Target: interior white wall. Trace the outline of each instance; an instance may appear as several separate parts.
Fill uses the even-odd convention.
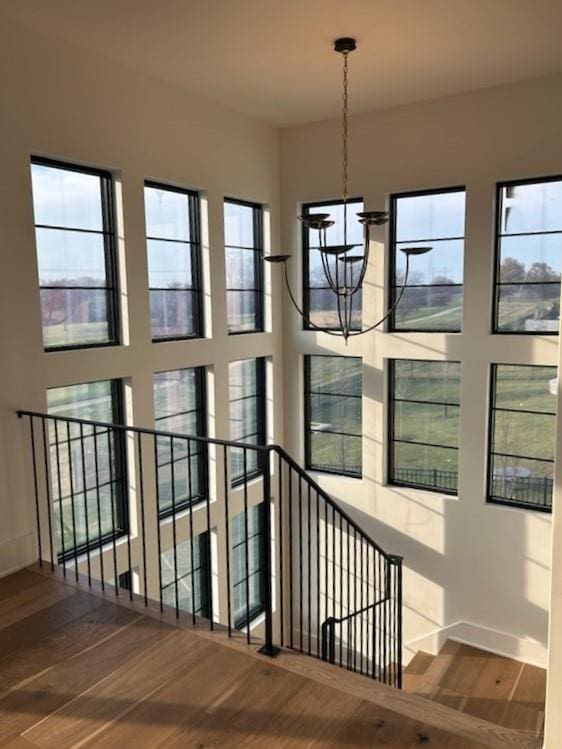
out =
[[[132,385],[132,412],[136,425],[153,426],[152,374],[156,371],[202,365],[211,368],[214,397],[209,400],[212,435],[229,437],[228,361],[261,355],[280,361],[282,312],[275,287],[268,297],[269,332],[235,337],[227,336],[222,204],[224,195],[268,204],[271,218],[271,243],[279,244],[279,131],[225,110],[158,81],[124,69],[69,45],[3,20],[0,33],[0,139],[1,146],[0,205],[0,246],[3,280],[0,305],[0,576],[35,559],[33,498],[26,491],[24,455],[30,444],[21,442],[25,433],[15,414],[16,408],[46,410],[46,388],[99,379],[124,378]],[[29,162],[32,153],[109,169],[115,173],[121,209],[119,232],[124,282],[122,290],[127,346],[44,354],[42,343]],[[143,183],[146,178],[201,190],[209,220],[203,226],[207,278],[206,293],[208,336],[204,340],[151,343],[144,224]],[[271,435],[282,442],[282,389],[279,376],[272,379],[270,394]]]
[[[547,645],[551,527],[550,515],[485,504],[485,481],[489,364],[495,362],[558,365],[558,337],[490,335],[495,199],[496,181],[562,173],[562,142],[559,135],[562,112],[562,77],[555,77],[352,117],[350,121],[351,194],[364,197],[366,209],[382,209],[393,192],[466,185],[467,199],[463,332],[459,334],[388,333],[379,331],[344,342],[326,334],[305,331],[289,302],[285,300],[285,398],[288,403],[303,402],[302,356],[306,354],[333,353],[364,357],[363,453],[364,475],[362,480],[318,474],[317,479],[387,551],[405,556],[405,642],[414,650],[431,642],[432,633],[460,622],[472,624],[473,639],[497,642],[497,648],[544,665]],[[462,361],[459,498],[387,485],[385,481],[386,425],[385,387],[388,357],[449,359]],[[293,286],[301,291],[300,232],[295,220],[300,202],[339,198],[341,179],[340,121],[333,120],[283,130],[282,140],[283,249],[295,253],[290,265]],[[384,310],[385,247],[380,243],[373,248],[374,259],[364,294],[368,320],[378,319]],[[304,459],[302,416],[287,422],[286,437],[288,450]],[[386,245],[385,229],[376,238]]]

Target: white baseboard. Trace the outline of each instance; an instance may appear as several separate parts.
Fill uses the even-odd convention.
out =
[[[14,539],[10,539],[0,543],[0,577],[4,577],[30,565],[36,561],[37,555],[35,544],[35,535],[30,533]]]
[[[500,655],[511,658],[543,668],[547,668],[547,645],[530,639],[519,637],[466,621],[459,621],[434,631],[404,645],[404,663],[407,664],[419,649],[435,656],[440,650],[448,639],[470,645]]]

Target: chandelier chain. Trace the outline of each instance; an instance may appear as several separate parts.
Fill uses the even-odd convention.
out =
[[[343,100],[342,123],[343,158],[343,200],[347,202],[348,194],[348,52],[343,52]]]

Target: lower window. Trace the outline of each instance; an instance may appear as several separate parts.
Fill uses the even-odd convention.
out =
[[[128,529],[125,445],[122,431],[62,421],[49,420],[49,436],[51,491],[54,507],[53,528],[59,559],[63,559],[97,546],[102,542],[124,534]],[[48,413],[54,416],[68,417],[119,424],[123,423],[122,389],[120,381],[107,380],[49,389],[47,393]]]
[[[389,483],[453,494],[458,493],[458,459],[460,392],[460,363],[454,362],[411,360],[390,360],[389,401],[390,414],[389,433]]]
[[[306,468],[313,470],[358,477],[362,476],[362,359],[355,357],[331,356],[305,356],[305,423],[306,445]]]
[[[204,532],[194,537],[193,544],[188,540],[177,544],[175,555],[173,548],[161,553],[162,597],[163,603],[175,608],[177,603],[178,609],[206,618],[210,617],[211,575],[209,532]]]
[[[492,365],[491,382],[491,411],[489,445],[488,488],[488,502],[513,505],[551,512],[552,502],[556,407],[556,368],[551,366],[511,365]]]
[[[264,524],[263,519],[263,502],[248,509],[247,514],[243,512],[233,518],[232,525],[233,565],[233,596],[234,618],[235,627],[240,629],[249,624],[253,619],[264,611],[264,596],[263,543]]]

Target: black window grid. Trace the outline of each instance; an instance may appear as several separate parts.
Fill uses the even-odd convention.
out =
[[[358,478],[362,478],[362,466],[357,470],[351,467],[347,468],[340,465],[332,467],[326,464],[315,464],[312,460],[312,451],[311,438],[313,434],[330,434],[340,436],[356,438],[362,441],[362,432],[354,433],[324,429],[320,430],[312,428],[311,396],[318,395],[337,399],[342,398],[362,401],[362,394],[327,392],[311,389],[311,363],[312,355],[305,355],[304,360],[305,389],[304,396],[305,458],[305,465],[307,469],[317,472]],[[348,358],[356,359],[356,357],[325,356],[334,359],[339,358],[343,359]]]
[[[240,288],[229,286],[227,277],[226,293],[228,298],[229,293],[241,293],[254,292],[254,308],[256,312],[255,325],[250,329],[237,330],[228,320],[228,335],[241,335],[264,331],[264,271],[263,264],[264,242],[263,211],[263,206],[259,204],[232,198],[225,198],[225,203],[250,207],[252,211],[253,231],[253,246],[247,246],[225,244],[225,250],[234,249],[252,253],[254,284],[251,286]]]
[[[96,481],[95,475],[92,484],[88,482],[86,490],[82,492],[75,491],[62,497],[55,490],[52,501],[54,506],[59,506],[67,499],[74,497],[74,502],[83,495],[92,491],[97,492],[106,486],[114,487],[115,511],[114,515],[115,523],[112,531],[93,538],[89,536],[89,529],[87,529],[88,542],[69,546],[63,544],[62,550],[57,554],[59,562],[67,561],[92,550],[97,550],[102,545],[127,535],[129,531],[129,517],[127,455],[124,431],[119,429],[111,430],[95,430],[96,445],[99,450],[100,439],[108,442],[112,436],[112,454],[108,459],[112,462],[114,474],[110,481],[102,482]],[[112,419],[115,424],[125,424],[124,402],[122,380],[111,380]],[[58,442],[58,456],[71,443],[80,441],[81,437],[66,439],[67,432],[62,423],[55,422],[53,429],[55,433],[55,442],[49,445],[56,448]],[[50,464],[50,471],[52,479],[57,487],[58,466]],[[93,439],[94,433],[84,436],[84,440]],[[61,430],[65,431],[61,439]],[[56,464],[60,460],[57,455]]]
[[[266,373],[265,358],[259,357],[254,359],[255,367],[255,392],[241,397],[230,400],[229,405],[240,401],[254,399],[256,406],[256,417],[257,431],[242,435],[237,441],[242,442],[247,442],[252,437],[256,436],[255,445],[265,445],[267,441],[266,400]],[[236,487],[261,476],[264,470],[266,458],[264,451],[256,451],[257,455],[257,466],[255,470],[248,470],[245,474],[233,475],[231,481],[232,487]],[[232,457],[233,452],[238,449],[233,446],[230,448]]]
[[[430,468],[426,469],[401,469],[403,478],[398,478],[395,471],[393,447],[395,443],[418,445],[422,447],[436,448],[450,450],[459,453],[459,446],[400,439],[394,438],[395,410],[395,403],[409,403],[456,408],[460,414],[460,402],[452,401],[443,401],[414,399],[395,397],[395,360],[390,358],[388,370],[388,433],[387,476],[389,485],[400,486],[454,496],[458,495],[458,471],[447,471],[443,469]],[[417,360],[410,360],[422,363],[442,363],[437,360]],[[434,480],[434,486],[422,480],[425,476]]]
[[[77,289],[105,291],[108,329],[108,341],[78,343],[56,346],[44,346],[45,351],[59,351],[98,348],[119,345],[121,325],[119,298],[119,279],[116,236],[115,200],[112,174],[108,171],[91,167],[86,167],[48,158],[33,156],[30,164],[97,176],[100,180],[102,215],[102,231],[34,222],[34,228],[91,234],[103,237],[106,280],[103,286],[67,286],[39,283],[40,292],[45,289],[73,290]]]
[[[526,335],[555,336],[559,335],[559,330],[553,331],[544,330],[540,331],[508,330],[499,328],[499,313],[500,293],[501,287],[508,286],[526,287],[533,286],[561,286],[561,281],[544,281],[536,282],[520,281],[509,283],[500,281],[501,253],[501,242],[504,237],[562,235],[562,230],[505,233],[500,231],[501,225],[503,205],[503,190],[520,186],[562,181],[562,175],[505,181],[496,184],[496,198],[494,255],[493,278],[493,297],[491,326],[493,334],[502,335]]]
[[[241,607],[242,615],[235,617],[235,628],[240,629],[250,625],[253,620],[265,610],[265,582],[264,573],[263,542],[257,545],[259,557],[258,563],[246,574],[245,562],[239,566],[245,569],[241,577],[233,577],[233,591],[241,587],[245,588],[247,583],[254,577],[259,577],[259,602],[249,609],[245,605]],[[244,555],[247,547],[253,539],[263,539],[264,523],[263,502],[246,511],[251,512],[254,508],[258,515],[258,530],[245,536],[238,542],[232,545],[233,560],[237,552]],[[233,576],[236,576],[237,564],[233,562]]]
[[[209,580],[211,573],[211,555],[208,531],[195,536],[195,540],[199,545],[199,564],[194,567],[192,571],[190,570],[167,583],[161,586],[162,596],[166,590],[174,590],[174,597],[176,593],[176,586],[183,580],[188,580],[192,582],[192,602],[196,603],[194,612],[188,612],[207,619],[211,610],[211,603],[208,597],[213,594],[210,591]],[[181,608],[178,601],[178,607]]]
[[[309,254],[311,250],[320,250],[318,246],[309,244],[309,231],[303,223],[302,226],[302,252],[303,308],[304,315],[303,322],[303,330],[319,330],[338,331],[339,327],[311,325],[308,322],[311,313],[310,296],[310,291],[330,291],[334,297],[334,310],[337,310],[336,301],[336,297],[330,288],[328,284],[321,286],[311,286],[310,279],[310,258]],[[329,209],[335,206],[343,205],[343,200],[333,200],[302,204],[302,214],[307,215],[318,213],[324,208]],[[356,197],[347,200],[347,205],[360,204],[364,201],[362,197]],[[360,330],[362,325],[361,321],[352,323],[351,330]]]
[[[190,240],[179,240],[149,235],[146,236],[146,243],[151,240],[178,244],[190,247],[191,275],[191,284],[185,288],[177,289],[162,287],[149,286],[149,293],[155,291],[163,291],[167,293],[191,294],[193,298],[193,333],[169,336],[152,336],[153,342],[165,342],[200,338],[204,336],[203,286],[202,275],[201,220],[200,197],[198,192],[153,181],[145,181],[145,187],[176,193],[187,196],[188,204],[190,235]]]
[[[208,461],[208,448],[206,443],[198,440],[187,440],[180,438],[174,439],[174,459],[161,459],[162,448],[169,449],[171,438],[162,438],[162,443],[157,448],[157,478],[159,477],[160,469],[185,463],[189,457],[197,459],[197,480],[198,491],[190,496],[180,497],[175,497],[174,506],[159,508],[159,519],[164,519],[174,514],[182,511],[207,499],[209,488]],[[196,417],[196,436],[207,437],[207,420],[206,371],[204,366],[194,367],[195,373],[195,396],[196,408],[167,414],[165,416],[155,417],[155,427],[157,431],[159,424],[177,416],[195,413]],[[175,451],[182,446],[179,457]],[[165,426],[162,431],[171,431]]]
[[[494,495],[494,478],[493,473],[495,456],[517,459],[530,460],[537,463],[554,464],[554,459],[548,459],[497,451],[493,449],[495,421],[495,414],[499,412],[511,412],[550,417],[554,420],[556,419],[556,411],[534,411],[526,409],[514,409],[496,406],[498,368],[503,365],[492,364],[490,374],[489,408],[488,421],[487,469],[486,484],[486,503],[512,507],[527,510],[531,510],[548,513],[552,512],[553,479],[535,478],[529,487],[535,490],[540,501],[524,501],[520,499],[511,499]],[[534,368],[542,365],[524,365],[518,364],[518,367]]]
[[[465,192],[465,186],[457,186],[453,187],[440,188],[408,192],[394,193],[390,198],[389,242],[390,246],[389,259],[389,307],[395,302],[402,285],[396,282],[396,258],[401,246],[411,246],[417,244],[425,244],[432,245],[436,243],[465,240],[465,236],[440,237],[435,239],[425,238],[397,241],[396,237],[397,223],[397,205],[399,200],[403,198],[427,196],[459,192]],[[396,309],[389,316],[388,331],[406,333],[413,332],[426,333],[438,333],[442,332],[451,333],[461,333],[461,325],[457,328],[425,328],[419,327],[409,328],[405,325],[396,326]],[[405,289],[418,288],[429,288],[433,289],[446,288],[456,288],[463,289],[463,283],[440,284],[422,284],[408,283]]]

